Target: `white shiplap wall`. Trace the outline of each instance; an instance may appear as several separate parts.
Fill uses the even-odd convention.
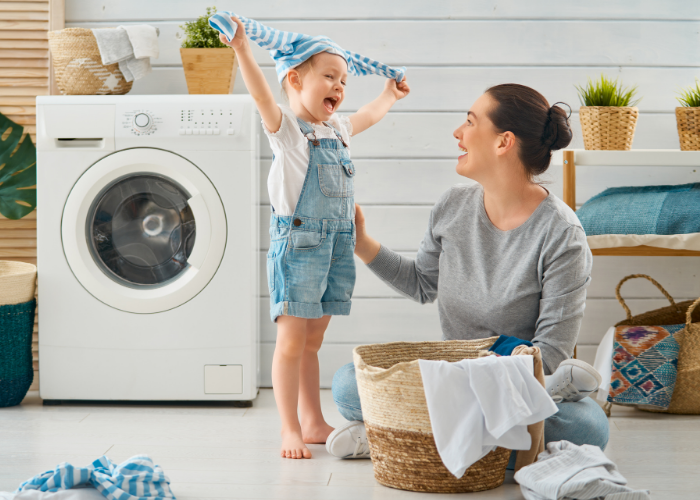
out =
[[[452,184],[464,181],[453,172],[457,150],[451,132],[461,123],[470,104],[490,85],[515,81],[538,89],[552,102],[565,101],[578,108],[574,85],[603,72],[638,86],[642,99],[634,148],[679,148],[674,115],[675,91],[700,76],[700,2],[636,0],[576,2],[493,0],[375,2],[370,0],[348,2],[265,0],[238,0],[228,5],[218,2],[220,10],[231,9],[281,29],[330,36],[341,45],[389,64],[407,66],[413,94],[398,103],[382,122],[353,140],[353,156],[358,168],[357,201],[365,207],[370,232],[388,247],[414,256],[422,237],[430,209],[436,198]],[[336,368],[350,361],[353,346],[373,342],[439,339],[440,329],[435,305],[420,306],[402,298],[375,278],[360,263],[352,315],[332,320],[321,353],[322,384],[328,386]],[[146,22],[160,28],[161,57],[154,62],[154,72],[134,85],[132,94],[171,94],[187,92],[179,54],[179,25],[203,13],[211,1],[193,0],[121,1],[66,0],[66,26],[97,27]],[[676,298],[695,298],[700,295],[698,276],[699,258],[596,257],[584,322],[580,337],[579,356],[592,362],[596,344],[607,327],[624,316],[614,296],[614,285],[626,274],[647,272],[659,280]],[[610,185],[695,182],[700,178],[700,168],[599,168],[579,169],[579,203]],[[381,77],[350,78],[343,111],[352,112],[375,97],[383,86]],[[661,306],[666,302],[650,284],[630,282],[623,291],[634,313]],[[268,318],[268,297],[261,297],[263,385],[269,385],[270,364],[276,331]],[[560,155],[545,178],[554,194],[562,195]],[[254,46],[255,54],[273,88],[277,88],[273,64],[265,52]],[[266,186],[261,182],[261,223],[265,226],[269,212]],[[266,179],[271,153],[263,138],[262,179]],[[577,133],[572,147],[583,147],[577,113],[572,120]],[[240,76],[233,92],[246,92]],[[261,290],[267,289],[264,270],[260,269]],[[260,248],[268,248],[264,236]]]

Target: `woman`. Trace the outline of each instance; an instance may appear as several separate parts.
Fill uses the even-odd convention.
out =
[[[548,379],[548,391],[559,398],[558,413],[545,420],[545,442],[567,440],[577,444],[592,444],[605,448],[610,431],[603,410],[591,398],[581,399],[598,387],[581,387],[593,380],[589,372],[568,361],[558,370],[561,363],[572,357],[582,320],[592,261],[585,234],[574,211],[533,180],[548,169],[552,151],[566,147],[573,135],[565,111],[556,105],[550,107],[546,99],[533,89],[518,84],[505,84],[490,88],[476,101],[468,113],[466,122],[453,133],[463,154],[458,160],[456,172],[478,183],[454,186],[444,193],[432,209],[428,227],[415,260],[404,257],[386,248],[366,233],[364,217],[361,208],[356,209],[357,243],[355,253],[381,279],[404,295],[421,303],[437,301],[444,340],[483,338],[503,334],[531,341],[540,348],[546,375],[556,374]],[[333,455],[345,458],[368,457],[368,452],[354,370],[351,362],[336,373],[333,382],[333,396],[340,412],[351,422],[335,430],[328,439],[327,448]]]

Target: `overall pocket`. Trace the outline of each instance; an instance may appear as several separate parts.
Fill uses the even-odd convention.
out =
[[[342,160],[341,164],[318,164],[318,173],[320,188],[323,194],[328,197],[349,197],[354,195],[354,184],[355,168],[352,162],[348,160]]]
[[[302,231],[292,231],[291,236],[292,249],[296,251],[299,250],[314,250],[320,247],[323,242],[322,234],[320,232]]]

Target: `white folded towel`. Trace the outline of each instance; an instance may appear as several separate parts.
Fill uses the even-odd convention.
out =
[[[158,57],[159,51],[157,38],[158,34],[158,29],[148,25],[132,25],[128,26],[121,26],[115,29],[92,29],[97,42],[103,65],[118,63],[119,68],[128,83],[142,78],[152,71],[150,57]]]

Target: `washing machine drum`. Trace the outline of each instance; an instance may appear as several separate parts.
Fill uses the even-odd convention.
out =
[[[63,245],[67,260],[76,277],[89,292],[104,303],[121,310],[137,313],[157,313],[177,307],[198,294],[212,279],[222,259],[226,240],[226,227],[224,209],[216,189],[198,167],[176,154],[148,148],[136,148],[117,152],[98,161],[83,174],[71,190],[64,209],[62,224]]]

